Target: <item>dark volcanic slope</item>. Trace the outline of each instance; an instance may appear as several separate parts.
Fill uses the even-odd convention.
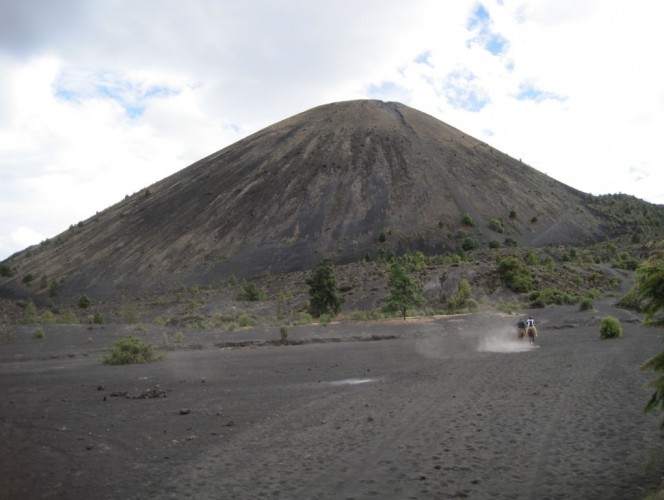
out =
[[[523,244],[580,243],[603,236],[600,221],[587,207],[590,197],[551,178],[428,115],[401,104],[362,100],[330,104],[309,110],[260,131],[196,163],[113,206],[40,246],[11,258],[9,265],[19,267],[19,276],[29,273],[65,278],[63,287],[72,293],[129,290],[192,283],[213,283],[230,275],[249,276],[264,272],[309,268],[328,256],[344,263],[387,248],[398,251],[419,249],[429,253],[458,249],[464,237],[474,237],[484,244],[509,238]],[[501,234],[488,228],[491,219],[503,219],[506,231]],[[473,219],[474,227],[462,226],[461,219],[467,212]],[[385,243],[378,242],[381,232],[387,236]]]

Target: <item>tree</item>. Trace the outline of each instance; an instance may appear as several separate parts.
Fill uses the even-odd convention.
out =
[[[664,309],[664,248],[659,248],[651,253],[648,259],[636,269],[637,279],[631,292],[638,303],[645,303],[642,308],[645,315],[646,324],[662,324],[662,321],[653,321],[656,314]],[[664,349],[656,355],[645,362],[642,366],[642,370],[652,370],[660,375],[650,383],[656,389],[644,409],[647,414],[658,410],[664,410]],[[664,419],[660,426],[664,434]],[[664,242],[660,242],[660,247],[664,247]]]
[[[447,307],[450,312],[454,312],[461,309],[466,308],[473,310],[477,308],[477,302],[473,300],[471,286],[469,282],[466,278],[462,278],[458,286],[457,290],[450,298],[447,302]]]
[[[338,290],[331,260],[323,260],[307,279],[306,282],[310,288],[309,292],[310,296],[309,311],[313,317],[319,317],[323,314],[337,315],[340,310],[343,299]]]
[[[664,310],[664,248],[652,252],[647,260],[642,263],[636,270],[637,278],[633,291],[638,302],[642,304],[642,311],[644,312],[646,323],[653,323],[655,315],[661,310]]]
[[[532,278],[529,271],[521,261],[514,257],[508,257],[499,261],[498,271],[505,286],[514,292],[519,293],[525,293],[530,291],[532,287]]]
[[[401,259],[396,259],[390,267],[390,273],[389,282],[390,292],[387,298],[389,309],[399,311],[405,320],[408,307],[415,307],[423,305],[425,302],[421,285],[417,279],[413,277],[406,263]]]

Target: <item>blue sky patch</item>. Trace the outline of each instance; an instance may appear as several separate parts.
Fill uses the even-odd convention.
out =
[[[450,73],[447,77],[443,88],[443,92],[448,103],[453,107],[471,112],[478,112],[484,108],[490,101],[488,93],[479,83],[476,76],[467,70],[458,70]]]
[[[467,23],[468,30],[482,29],[487,28],[490,22],[490,16],[488,12],[482,4],[478,4],[473,11]]]
[[[550,100],[564,101],[568,98],[552,92],[541,90],[531,83],[527,82],[525,83],[520,83],[518,92],[514,96],[517,100],[526,101],[543,102],[541,101]]]
[[[377,85],[369,85],[368,92],[370,98],[383,100],[386,101],[391,101],[404,102],[408,101],[410,96],[408,90],[400,86],[396,83],[392,81],[384,81]]]
[[[486,8],[481,4],[477,4],[466,24],[468,30],[476,33],[474,37],[468,41],[468,45],[476,43],[493,55],[498,56],[506,53],[509,45],[508,40],[500,34],[491,30],[491,20],[490,15]]]
[[[431,66],[429,59],[431,55],[430,51],[426,51],[426,52],[419,54],[414,60],[415,63],[420,64],[425,64]]]
[[[78,103],[91,99],[103,99],[115,101],[123,107],[128,117],[133,119],[142,115],[151,99],[166,98],[178,94],[179,90],[163,85],[154,85],[146,86],[143,82],[127,78],[118,72],[81,70],[83,71],[62,72],[53,85],[53,94],[59,99],[74,103]]]
[[[484,42],[483,47],[493,55],[499,55],[505,53],[508,45],[507,39],[501,35],[496,33],[489,33]]]

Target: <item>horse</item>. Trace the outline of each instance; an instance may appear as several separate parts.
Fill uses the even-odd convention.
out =
[[[525,321],[520,319],[517,323],[517,334],[518,340],[522,341],[524,338],[526,334],[526,325]]]
[[[530,343],[533,344],[535,343],[535,339],[537,335],[537,331],[535,327],[536,326],[529,326],[527,329],[527,333],[529,340]]]
[[[517,327],[517,332],[518,340],[523,341],[523,340],[526,335],[526,328],[524,327]]]

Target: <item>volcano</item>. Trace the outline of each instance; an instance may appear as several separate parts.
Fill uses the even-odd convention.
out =
[[[231,275],[249,278],[261,274],[310,269],[327,257],[341,264],[380,254],[396,254],[417,250],[430,254],[458,251],[469,238],[480,246],[510,245],[584,244],[608,236],[601,215],[593,207],[593,197],[566,185],[427,114],[399,103],[370,100],[360,100],[321,105],[265,128],[201,160],[127,198],[49,240],[13,256],[4,263],[18,271],[13,278],[4,278],[3,287],[21,289],[19,277],[28,273],[62,279],[62,292],[99,294],[144,290],[158,290],[182,284],[212,284]]]

